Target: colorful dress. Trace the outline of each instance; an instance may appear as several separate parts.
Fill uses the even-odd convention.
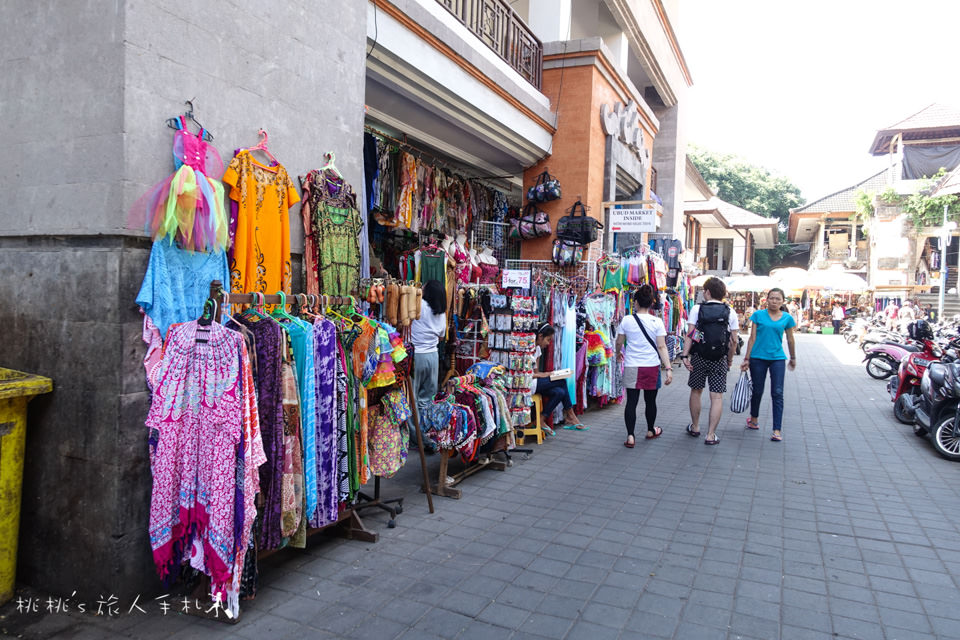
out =
[[[306,233],[304,263],[307,294],[352,295],[360,276],[360,252],[359,239],[362,229],[362,219],[356,204],[356,196],[351,186],[331,170],[319,171],[315,170],[308,173],[304,181],[304,194],[306,205],[303,212],[304,226]]]
[[[158,575],[169,580],[177,577],[179,564],[187,557],[191,566],[211,577],[211,595],[234,605],[238,604],[240,568],[244,563],[253,518],[256,470],[265,460],[252,394],[253,384],[244,338],[219,324],[211,324],[205,342],[198,342],[198,323],[190,322],[173,326],[167,340],[156,387],[147,419],[153,485],[151,499],[149,534]],[[237,505],[238,484],[243,486],[243,500]]]
[[[316,514],[316,520],[311,522],[311,526],[320,527],[336,522],[338,515],[339,494],[338,489],[338,441],[336,401],[337,381],[337,340],[336,327],[330,320],[319,319],[314,323],[315,341],[315,358],[317,377],[316,395],[317,433],[316,443],[318,466],[317,474],[318,496],[318,508]]]
[[[227,214],[223,202],[223,183],[207,175],[220,175],[223,171],[222,161],[216,149],[203,139],[205,130],[193,135],[186,128],[184,116],[176,121],[178,131],[174,134],[173,155],[175,172],[153,187],[134,204],[130,213],[130,227],[143,226],[154,240],[177,244],[187,251],[224,251],[229,246]]]
[[[270,168],[255,160],[249,151],[243,150],[232,160],[223,177],[223,182],[231,187],[228,197],[238,202],[237,225],[230,268],[230,290],[237,293],[259,292],[272,294],[281,290],[290,294],[291,278],[290,253],[290,237],[288,209],[299,200],[299,196],[285,168],[281,164]]]

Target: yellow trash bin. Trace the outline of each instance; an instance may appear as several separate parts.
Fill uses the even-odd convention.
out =
[[[27,402],[36,395],[52,391],[53,385],[51,379],[0,367],[0,606],[12,599],[14,593],[23,468],[25,451],[26,418]]]

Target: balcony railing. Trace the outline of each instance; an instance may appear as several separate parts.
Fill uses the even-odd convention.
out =
[[[543,49],[540,41],[514,11],[505,0],[436,0],[442,5],[518,73],[539,90],[541,86]]]

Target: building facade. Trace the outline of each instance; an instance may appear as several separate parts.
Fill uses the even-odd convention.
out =
[[[271,151],[294,177],[320,166],[325,151],[335,151],[337,166],[350,184],[362,185],[364,132],[374,130],[424,149],[470,175],[488,179],[519,199],[534,176],[547,166],[562,182],[565,196],[550,212],[554,221],[579,195],[599,218],[608,200],[651,200],[654,189],[664,204],[660,232],[674,234],[683,212],[683,98],[691,78],[671,24],[677,4],[668,0],[388,0],[266,3],[210,1],[203,10],[181,0],[121,1],[73,7],[47,1],[14,0],[0,6],[5,37],[0,44],[0,69],[5,88],[0,114],[10,125],[0,182],[7,197],[0,209],[0,319],[9,329],[0,365],[53,377],[56,389],[30,405],[19,562],[20,580],[49,592],[129,595],[159,590],[146,533],[151,481],[144,426],[149,400],[142,367],[141,317],[134,302],[151,252],[149,238],[128,224],[128,210],[148,187],[172,173],[168,119],[183,112],[188,100],[223,158],[257,143],[259,128],[269,132]],[[289,212],[293,263],[303,251],[303,232],[296,207]],[[523,246],[526,255],[545,256],[548,241]]]

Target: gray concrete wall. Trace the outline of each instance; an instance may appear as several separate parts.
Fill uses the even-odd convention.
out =
[[[150,401],[143,381],[139,315],[133,302],[146,267],[150,244],[140,231],[126,229],[127,209],[146,187],[172,173],[171,131],[163,120],[182,112],[185,99],[195,99],[196,115],[217,137],[214,142],[227,163],[235,147],[255,145],[261,126],[270,133],[272,151],[294,177],[322,165],[325,150],[336,150],[339,170],[358,188],[361,179],[366,5],[333,0],[274,3],[216,0],[203,4],[172,1],[69,4],[20,0],[0,4],[0,23],[8,26],[0,43],[0,124],[12,150],[1,158],[0,186],[8,197],[0,205],[0,300],[0,321],[8,329],[0,351],[0,365],[54,377],[56,391],[30,404],[18,580],[47,592],[127,596],[159,590],[146,535],[151,483],[143,422]],[[290,211],[293,252],[303,250],[298,205]]]
[[[652,164],[657,172],[657,187],[656,192],[663,202],[663,216],[659,232],[671,234],[675,238],[683,239],[684,201],[684,192],[686,161],[686,137],[682,113],[685,104],[681,101],[674,106],[655,110],[659,120],[660,128],[654,140],[652,156]]]

